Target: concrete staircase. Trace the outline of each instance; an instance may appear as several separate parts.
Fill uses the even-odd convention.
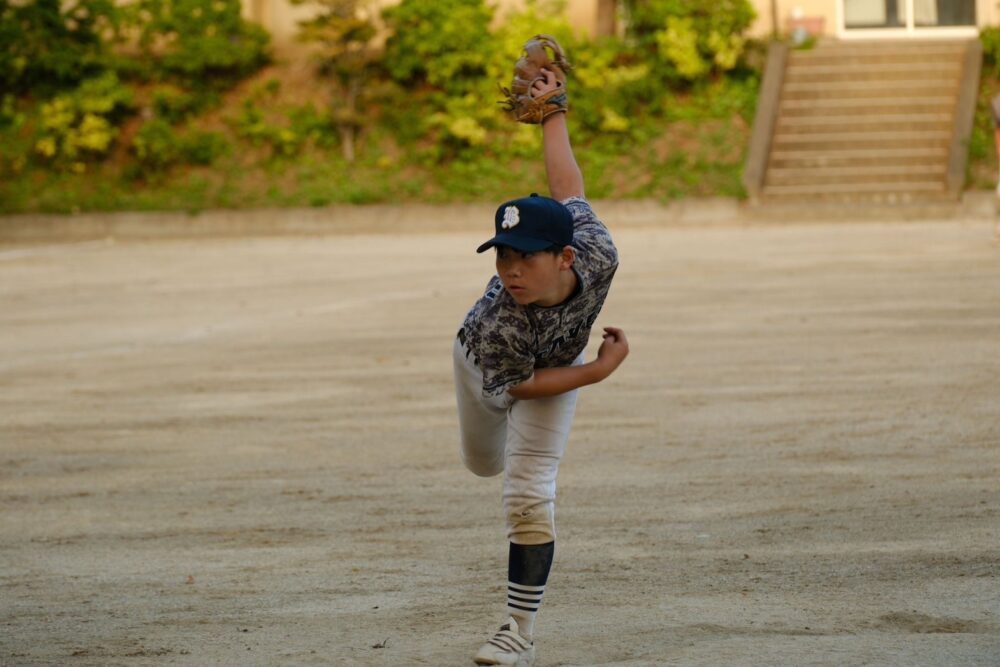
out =
[[[769,114],[768,122],[756,122],[745,181],[752,202],[758,204],[804,204],[890,206],[955,202],[960,197],[979,76],[979,42],[932,41],[852,42],[826,42],[809,51],[772,52],[769,61],[757,114]],[[968,89],[973,74],[971,105]]]

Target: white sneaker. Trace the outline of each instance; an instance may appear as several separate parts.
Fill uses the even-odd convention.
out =
[[[481,647],[473,659],[476,665],[512,665],[518,667],[532,667],[534,663],[534,644],[523,638],[519,633],[519,629],[516,621],[513,617],[509,617],[496,634],[485,644]]]

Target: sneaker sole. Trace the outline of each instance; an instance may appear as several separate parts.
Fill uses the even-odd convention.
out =
[[[523,656],[515,663],[510,663],[505,667],[533,667],[535,663],[535,656],[533,651],[530,655]],[[489,662],[483,662],[474,660],[473,663],[479,667],[504,667],[503,663]]]

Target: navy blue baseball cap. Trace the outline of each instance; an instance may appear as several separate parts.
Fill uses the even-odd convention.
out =
[[[512,200],[500,205],[495,214],[495,236],[477,248],[477,254],[497,245],[507,246],[523,252],[537,252],[553,246],[566,246],[571,244],[573,239],[573,220],[567,208],[557,200],[534,193],[528,197]]]

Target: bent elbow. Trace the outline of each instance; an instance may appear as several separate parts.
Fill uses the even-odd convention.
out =
[[[533,373],[530,377],[507,390],[507,395],[514,400],[528,400],[539,397],[539,389],[537,379],[537,373]]]

